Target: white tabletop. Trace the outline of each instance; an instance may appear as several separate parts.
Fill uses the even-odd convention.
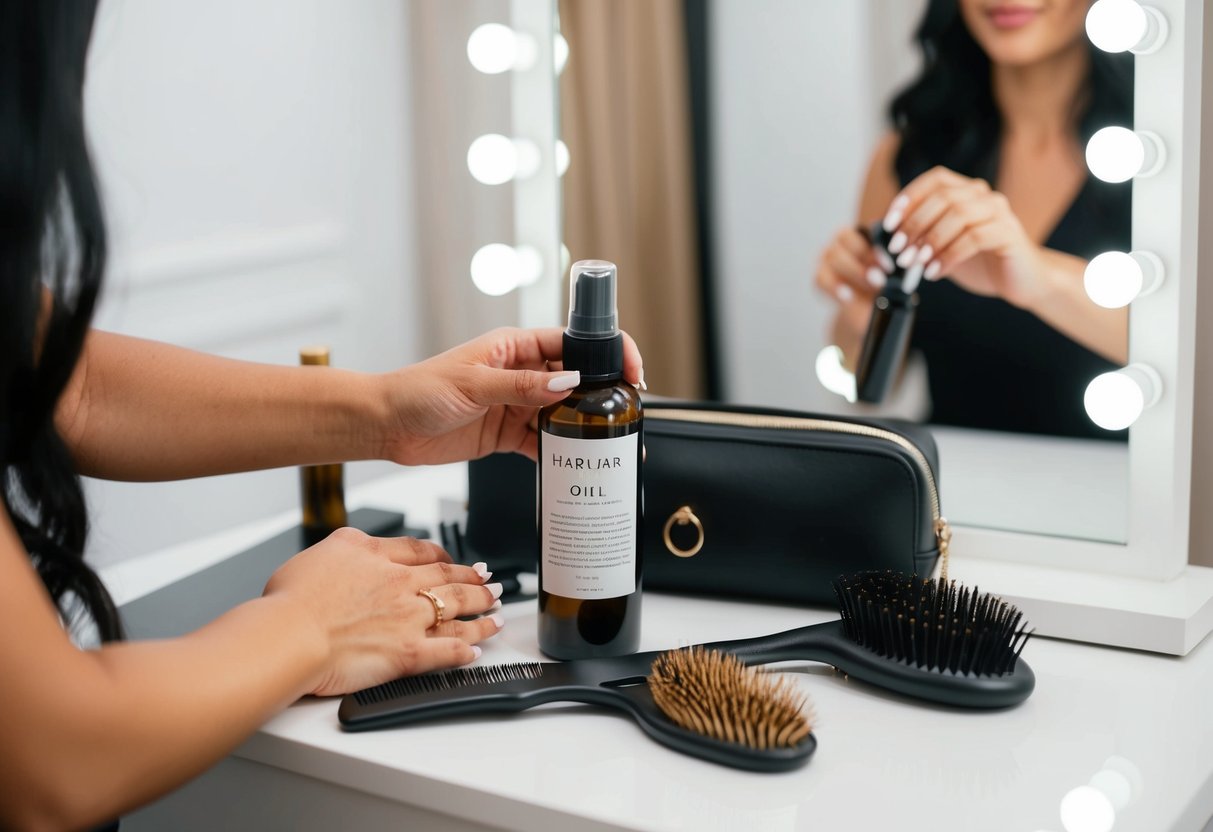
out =
[[[743,772],[680,755],[652,742],[624,716],[580,706],[547,706],[519,716],[454,719],[429,725],[354,734],[341,732],[336,719],[338,700],[304,700],[273,719],[235,753],[239,757],[479,824],[518,829],[765,830],[1055,830],[1061,832],[1200,830],[1213,812],[1213,649],[1207,641],[1183,659],[1037,638],[1023,653],[1037,675],[1037,690],[1023,705],[1001,712],[964,712],[904,699],[847,679],[826,666],[809,663],[782,664],[809,696],[816,711],[817,752],[803,769],[778,775]],[[834,618],[831,610],[649,594],[644,601],[642,650],[765,634]],[[292,524],[287,515],[115,567],[104,575],[122,601],[137,596]],[[465,484],[462,465],[408,472],[351,492],[350,505],[407,506],[411,524],[435,521],[438,498],[460,495]],[[506,604],[504,631],[484,645],[483,664],[537,659],[535,602]]]

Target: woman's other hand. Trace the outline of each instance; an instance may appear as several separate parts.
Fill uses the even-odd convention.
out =
[[[821,253],[815,277],[815,284],[820,291],[837,302],[838,309],[831,326],[831,342],[843,350],[846,367],[853,368],[858,356],[871,314],[875,294],[884,286],[887,271],[892,267],[882,268],[868,239],[858,228],[849,227],[840,230]]]
[[[564,372],[561,361],[563,330],[555,327],[543,329],[498,329],[434,357],[384,376],[390,423],[385,432],[383,457],[404,465],[435,464],[472,459],[496,452],[519,452],[535,460],[538,448],[535,428],[537,408],[559,401],[580,383],[577,371]],[[642,358],[633,340],[624,332],[624,379],[643,388]]]
[[[1030,309],[1048,289],[1043,280],[1047,270],[1041,267],[1041,249],[1029,237],[1003,194],[994,190],[984,180],[967,177],[938,166],[911,181],[893,201],[884,220],[885,228],[894,234],[889,246],[899,265],[907,268],[916,265],[924,269],[923,278],[934,281],[946,276],[972,293],[998,297],[1022,308]]]
[[[481,654],[476,644],[499,632],[503,619],[496,613],[465,622],[456,619],[488,612],[500,595],[502,585],[485,583],[491,575],[484,564],[470,566],[453,564],[449,555],[434,543],[410,538],[374,538],[352,528],[343,528],[283,564],[269,579],[264,596],[288,600],[299,607],[304,621],[313,622],[325,657],[323,671],[310,692],[319,695],[337,695],[365,688],[396,678],[470,663]],[[445,606],[442,623],[436,624],[436,605],[420,591],[431,591]]]

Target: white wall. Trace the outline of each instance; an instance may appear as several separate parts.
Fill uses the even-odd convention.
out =
[[[871,151],[886,128],[883,116],[889,92],[915,68],[908,40],[922,4],[872,0],[840,2],[829,0],[713,0],[710,7],[711,112],[713,137],[714,236],[726,394],[730,400],[820,411],[846,410],[844,401],[823,389],[814,376],[814,358],[825,342],[834,307],[811,288],[818,254],[838,229],[855,221],[862,181]]]
[[[210,0],[107,0],[101,4],[85,96],[93,148],[109,212],[113,253],[99,326],[243,358],[295,364],[298,346],[319,341],[332,344],[334,364],[379,371],[419,359],[418,279],[413,254],[417,213],[412,200],[408,9],[394,0],[336,3],[319,0]],[[284,470],[168,484],[87,483],[94,526],[89,557],[99,564],[130,557],[194,535],[298,505],[296,472]],[[382,466],[364,462],[347,467],[347,482],[364,479]]]

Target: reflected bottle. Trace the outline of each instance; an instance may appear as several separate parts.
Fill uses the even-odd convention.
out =
[[[575,263],[570,272],[569,323],[563,338],[563,367],[581,372],[581,383],[566,399],[542,409],[539,416],[538,513],[539,563],[539,648],[550,657],[564,659],[616,656],[634,652],[639,648],[642,559],[642,404],[635,387],[623,380],[623,339],[616,322],[616,266],[604,261],[588,260]]]
[[[348,525],[348,518],[344,496],[343,466],[339,463],[300,467],[301,496],[303,519],[302,523],[305,541],[309,546],[323,539],[337,529]],[[330,366],[330,348],[324,345],[307,347],[300,350],[300,363],[305,366]]]

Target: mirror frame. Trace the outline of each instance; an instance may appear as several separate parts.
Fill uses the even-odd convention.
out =
[[[1202,45],[1213,47],[1213,15],[1205,16],[1201,0],[1145,0],[1169,19],[1170,35],[1158,51],[1135,60],[1134,127],[1159,134],[1166,148],[1166,161],[1159,173],[1133,182],[1133,249],[1156,252],[1164,262],[1167,277],[1157,291],[1132,303],[1129,360],[1151,365],[1163,379],[1162,396],[1130,429],[1128,540],[1121,544],[961,526],[954,527],[950,577],[995,592],[1022,609],[1038,635],[1185,655],[1213,629],[1213,568],[1189,565],[1193,550],[1205,540],[1204,513],[1191,514],[1194,479],[1203,482],[1203,469],[1193,455],[1197,388],[1197,306],[1199,210],[1202,202],[1213,211],[1213,164],[1206,165],[1206,183],[1201,181],[1200,156],[1202,138],[1213,153],[1213,61],[1202,67]],[[549,325],[559,319],[561,281],[555,269],[519,295],[520,318],[525,325]],[[513,22],[550,45],[555,17],[555,0],[511,0]],[[546,78],[547,111],[515,108],[518,134],[556,135],[560,99],[551,73]],[[559,180],[546,164],[539,178],[557,197],[554,215],[544,196],[536,203],[547,219],[549,251],[559,249]],[[520,239],[544,233],[534,221],[518,229]],[[1213,294],[1206,302],[1206,320],[1213,320]],[[1201,112],[1210,114],[1210,125],[1201,133]],[[517,203],[519,218],[527,216],[522,203]],[[540,91],[544,79],[530,82]],[[1207,536],[1213,542],[1212,518]]]

